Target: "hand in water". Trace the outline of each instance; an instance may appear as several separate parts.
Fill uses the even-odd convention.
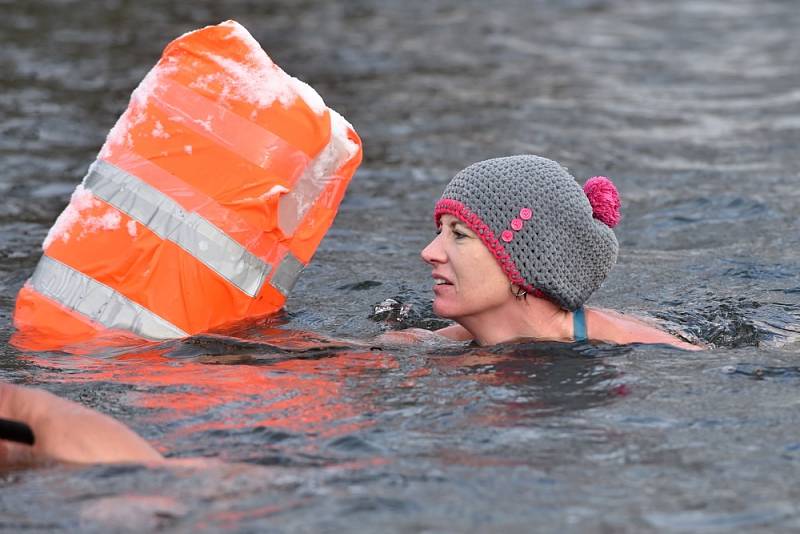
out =
[[[18,421],[27,424],[33,432],[36,443],[32,446],[0,440],[0,465],[31,464],[56,461],[77,463],[154,462],[164,461],[163,457],[142,438],[121,423],[108,416],[51,394],[45,391],[0,383],[0,418]]]

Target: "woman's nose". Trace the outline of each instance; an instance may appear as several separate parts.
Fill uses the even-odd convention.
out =
[[[444,253],[440,244],[440,240],[441,234],[438,234],[421,252],[421,256],[424,261],[429,264],[442,263],[445,261]]]

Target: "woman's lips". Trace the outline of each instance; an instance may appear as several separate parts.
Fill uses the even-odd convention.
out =
[[[451,281],[447,278],[437,273],[433,274],[434,283],[433,288],[434,294],[439,295],[444,292],[453,287]]]
[[[452,285],[452,281],[448,278],[447,277],[437,273],[433,273],[432,276],[434,280],[434,284],[437,285]]]

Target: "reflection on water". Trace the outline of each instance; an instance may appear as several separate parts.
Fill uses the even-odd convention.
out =
[[[246,26],[284,69],[312,84],[327,101],[352,121],[364,140],[365,158],[330,232],[281,315],[190,340],[105,350],[84,346],[75,354],[23,354],[4,343],[0,378],[37,385],[120,418],[173,457],[220,457],[225,463],[153,470],[127,466],[60,466],[0,473],[4,510],[0,525],[9,530],[151,530],[156,528],[312,531],[516,531],[617,532],[800,528],[793,486],[799,475],[796,401],[800,308],[798,153],[800,133],[799,11],[793,2],[682,0],[671,2],[604,0],[400,3],[381,0],[334,2],[246,1],[172,3],[109,1],[86,7],[69,1],[5,3],[1,21],[0,138],[0,337],[7,342],[14,296],[39,259],[41,242],[135,87],[169,39],[201,25],[234,17]],[[657,346],[617,347],[526,343],[484,349],[465,346],[371,349],[369,339],[386,329],[443,324],[430,313],[430,274],[417,255],[433,234],[431,207],[451,174],[476,159],[522,152],[549,154],[581,179],[605,173],[619,185],[623,202],[620,261],[593,303],[655,318],[672,330],[709,344],[712,350],[693,354]]]
[[[224,458],[289,465],[323,464],[340,461],[338,451],[362,452],[378,450],[360,437],[366,430],[382,423],[385,418],[407,417],[415,425],[447,420],[463,430],[519,426],[543,417],[586,409],[628,394],[628,389],[605,357],[627,353],[627,348],[599,348],[551,343],[533,343],[486,348],[447,349],[433,354],[390,353],[375,347],[367,351],[341,345],[326,350],[315,335],[283,331],[285,335],[274,335],[270,344],[228,337],[204,335],[182,341],[160,343],[156,349],[131,351],[121,355],[42,355],[33,353],[20,357],[35,367],[37,383],[56,385],[83,403],[114,411],[119,402],[138,415],[140,425],[160,429],[156,441],[167,455],[218,455]],[[103,390],[110,388],[115,396],[101,400]],[[325,450],[334,454],[326,461]],[[270,453],[262,458],[264,446]]]
[[[324,437],[353,432],[369,422],[357,418],[368,406],[354,406],[341,396],[347,377],[397,364],[392,359],[377,353],[342,352],[322,362],[318,360],[291,359],[265,366],[208,364],[184,359],[178,361],[165,355],[163,351],[146,351],[110,359],[75,358],[55,360],[32,355],[27,357],[40,370],[36,380],[77,384],[90,389],[94,384],[112,383],[128,391],[123,399],[118,399],[142,414],[144,424],[163,430],[159,440],[167,443],[162,452],[176,453],[172,442],[187,437],[194,454],[209,454],[214,450],[227,457],[225,449],[198,450],[191,438],[205,434],[227,436],[229,431],[248,429],[257,434],[265,429],[277,432],[305,432]]]
[[[443,349],[434,353],[339,350],[324,357],[254,360],[246,364],[204,363],[206,356],[171,358],[191,341],[114,357],[25,355],[25,359],[37,368],[37,381],[55,386],[74,399],[114,413],[117,405],[136,415],[141,425],[160,449],[173,457],[209,455],[250,465],[206,465],[203,469],[182,467],[163,470],[105,467],[47,471],[51,495],[63,492],[73,478],[92,488],[108,487],[108,479],[152,489],[111,498],[99,488],[87,493],[67,492],[82,505],[66,514],[102,527],[112,515],[133,517],[131,525],[166,526],[199,514],[190,504],[216,488],[215,502],[227,502],[228,510],[204,510],[194,524],[228,525],[243,528],[247,521],[305,508],[329,506],[331,496],[339,513],[394,515],[418,509],[409,495],[362,494],[363,484],[398,485],[404,493],[419,484],[453,482],[443,470],[539,468],[567,441],[589,439],[596,443],[607,442],[606,432],[568,420],[583,410],[603,406],[630,393],[610,360],[628,349],[529,343],[489,348]],[[44,481],[30,473],[20,473],[12,484],[36,491]],[[222,337],[215,339],[215,353],[224,354]],[[227,340],[233,354],[240,349],[241,341]],[[44,519],[21,524],[41,529]],[[254,482],[264,497],[254,498]],[[64,526],[68,521],[62,517],[52,525]],[[271,466],[263,474],[256,465]],[[171,488],[165,496],[159,488]]]

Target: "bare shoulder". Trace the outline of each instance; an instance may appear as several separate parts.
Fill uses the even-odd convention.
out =
[[[591,338],[619,344],[638,343],[665,343],[686,350],[702,350],[702,347],[686,342],[648,322],[641,318],[624,314],[615,310],[595,308],[586,308],[587,318],[587,324]]]
[[[435,333],[448,339],[456,341],[471,341],[473,338],[472,334],[462,326],[458,324],[454,324],[447,327],[436,330]]]

